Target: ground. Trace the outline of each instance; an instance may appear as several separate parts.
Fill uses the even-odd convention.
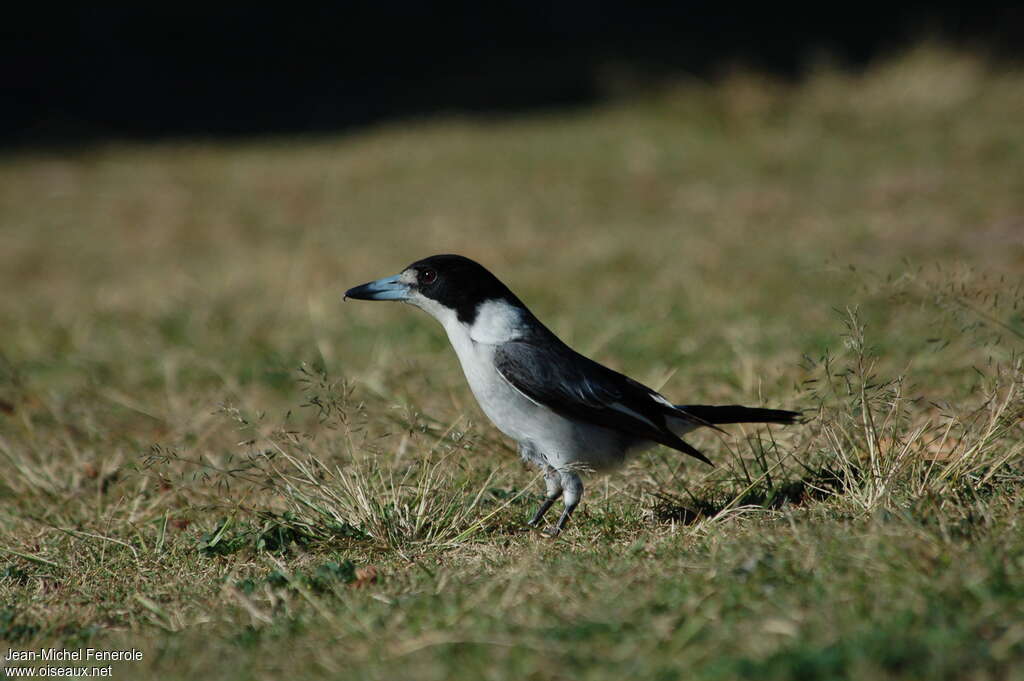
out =
[[[1021,531],[1024,310],[1024,73],[927,45],[852,75],[824,65],[796,84],[738,71],[713,84],[679,80],[644,95],[588,109],[505,118],[424,120],[328,138],[111,145],[71,151],[8,154],[0,162],[0,639],[15,649],[140,649],[143,660],[111,663],[113,678],[620,679],[981,679],[1024,678],[1024,535]],[[611,476],[590,478],[585,502],[557,541],[523,528],[544,487],[476,408],[440,326],[412,307],[340,301],[344,290],[441,251],[468,254],[493,270],[558,334],[577,349],[682,401],[805,409],[807,423],[789,428],[736,426],[690,438],[717,464],[712,468],[660,447]]]

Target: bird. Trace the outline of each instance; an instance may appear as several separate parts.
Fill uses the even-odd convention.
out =
[[[399,273],[348,289],[342,300],[401,301],[421,309],[441,323],[456,354],[470,388],[483,412],[501,432],[516,442],[522,460],[543,470],[546,495],[527,525],[540,529],[545,515],[561,497],[564,507],[556,523],[541,530],[552,538],[562,532],[584,494],[581,474],[614,470],[633,453],[660,444],[679,451],[713,466],[706,456],[681,437],[699,427],[721,430],[718,425],[734,423],[792,424],[798,422],[800,412],[733,405],[679,405],[637,381],[576,352],[549,330],[504,283],[478,262],[460,255],[442,254],[415,261]]]

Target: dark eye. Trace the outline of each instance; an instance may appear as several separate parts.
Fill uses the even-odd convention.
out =
[[[437,274],[435,270],[430,269],[426,269],[421,272],[419,277],[420,283],[428,285],[434,282],[437,278]]]

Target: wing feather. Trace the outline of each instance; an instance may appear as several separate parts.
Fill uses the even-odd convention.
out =
[[[503,343],[496,349],[495,362],[499,374],[515,389],[534,402],[541,404],[565,417],[623,432],[639,439],[654,441],[686,453],[707,463],[711,463],[704,455],[673,433],[668,426],[667,417],[691,422],[696,426],[714,426],[675,407],[657,392],[626,376],[585,357],[555,339],[542,343],[520,340]]]

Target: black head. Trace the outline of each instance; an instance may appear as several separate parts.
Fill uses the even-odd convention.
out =
[[[430,301],[455,311],[459,320],[466,323],[472,323],[480,304],[489,300],[504,300],[521,307],[521,302],[507,287],[482,265],[466,257],[452,254],[443,254],[429,257],[412,263],[399,274],[356,287],[346,292],[345,297],[370,300],[403,300],[427,309]]]

